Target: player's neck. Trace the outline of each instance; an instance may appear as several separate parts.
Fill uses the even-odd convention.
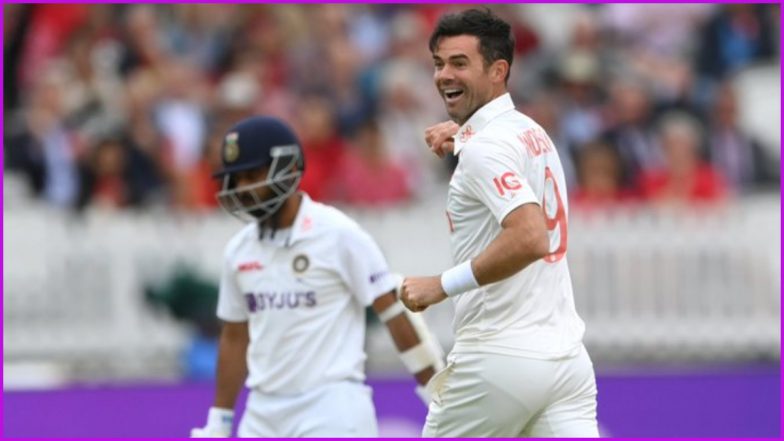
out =
[[[286,200],[280,209],[280,215],[278,219],[278,224],[277,228],[282,229],[291,227],[295,220],[302,202],[302,193],[296,192]]]
[[[495,88],[490,98],[485,105],[490,102],[491,102],[504,95],[509,92],[505,86],[502,86],[500,87]]]
[[[496,89],[486,101],[475,109],[472,113],[467,116],[462,120],[453,119],[458,125],[462,126],[467,123],[474,114],[481,109],[491,102],[509,92],[505,87],[502,88]]]

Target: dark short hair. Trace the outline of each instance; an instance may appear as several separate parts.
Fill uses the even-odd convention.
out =
[[[435,52],[441,38],[463,35],[470,35],[479,38],[479,51],[483,58],[485,65],[487,66],[498,60],[506,60],[511,68],[513,58],[514,44],[514,39],[511,33],[511,26],[506,22],[495,15],[489,10],[470,9],[457,13],[444,15],[439,20],[429,40],[429,47],[431,54]],[[508,71],[505,80],[509,78]]]

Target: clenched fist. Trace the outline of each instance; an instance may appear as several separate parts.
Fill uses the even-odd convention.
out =
[[[448,153],[453,152],[454,146],[454,137],[459,130],[460,126],[456,123],[450,120],[451,121],[442,122],[429,127],[425,131],[425,140],[431,151],[440,158],[442,158]]]
[[[440,276],[433,276],[431,277],[408,277],[403,280],[400,292],[401,300],[408,309],[414,312],[419,312],[424,311],[429,306],[440,302],[447,298],[447,294],[443,291]]]

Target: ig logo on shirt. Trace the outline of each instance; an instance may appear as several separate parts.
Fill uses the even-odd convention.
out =
[[[523,188],[518,176],[514,172],[509,171],[500,176],[493,179],[493,182],[499,195],[503,197],[507,190],[512,191]]]

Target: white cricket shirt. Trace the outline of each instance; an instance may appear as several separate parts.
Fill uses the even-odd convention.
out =
[[[249,374],[245,385],[263,393],[276,394],[297,394],[326,383],[345,380],[364,381],[365,308],[381,295],[395,289],[396,283],[380,250],[371,237],[352,220],[335,208],[311,200],[306,194],[303,199],[294,223],[290,229],[279,231],[274,239],[259,239],[257,226],[251,223],[233,237],[226,247],[217,312],[218,317],[229,322],[248,321],[250,340],[247,355]]]
[[[518,273],[506,279],[453,297],[455,308],[455,352],[487,352],[544,359],[554,359],[578,354],[585,326],[575,310],[570,275],[565,255],[568,244],[568,205],[564,175],[556,149],[544,130],[534,121],[516,110],[508,93],[484,105],[462,126],[455,137],[454,154],[460,158],[449,185],[447,208],[452,253],[455,264],[477,257],[501,232],[501,224],[506,215],[523,204],[534,203],[544,207],[547,220],[551,254],[533,263]]]

